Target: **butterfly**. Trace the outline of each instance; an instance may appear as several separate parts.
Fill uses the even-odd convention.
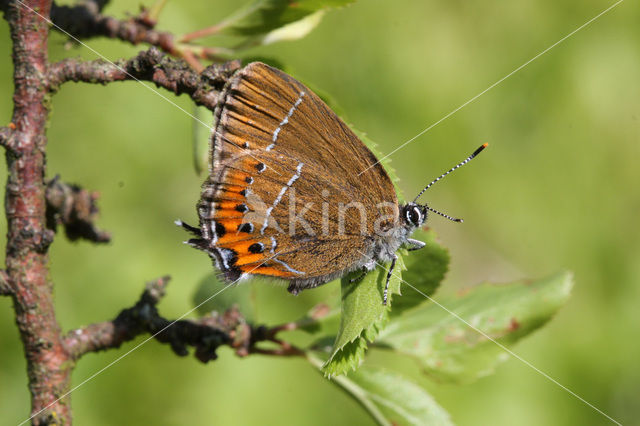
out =
[[[341,119],[311,90],[284,72],[259,62],[254,62],[237,71],[226,83],[214,113],[215,121],[210,153],[208,178],[204,182],[197,208],[200,226],[194,227],[181,221],[175,222],[193,235],[188,244],[208,254],[226,282],[234,282],[254,274],[288,281],[288,291],[293,294],[319,286],[353,271],[361,271],[355,282],[381,263],[390,263],[382,303],[387,303],[389,281],[396,263],[398,250],[402,247],[414,250],[424,247],[425,243],[411,238],[412,231],[426,223],[428,212],[434,212],[455,221],[462,222],[417,202],[424,191],[447,174],[474,158],[486,145],[481,146],[469,157],[427,185],[412,202],[400,204],[391,180],[377,158]]]

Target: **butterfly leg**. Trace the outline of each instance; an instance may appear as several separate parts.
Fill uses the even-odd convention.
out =
[[[386,281],[385,287],[383,295],[383,305],[387,305],[388,295],[388,290],[391,276],[396,264],[397,259],[397,255],[394,254],[394,256],[391,262],[387,276]]]
[[[408,238],[410,239],[407,239],[407,244],[409,245],[408,250],[408,251],[412,251],[421,249],[425,247],[426,243],[418,240],[412,239]]]
[[[375,269],[376,265],[376,261],[370,260],[362,266],[361,273],[357,276],[351,279],[350,278],[350,283],[355,283],[360,281],[365,277],[367,273]]]
[[[351,284],[358,282],[359,282],[365,277],[368,272],[366,268],[362,268],[360,271],[360,274],[353,278],[352,278],[349,280]]]

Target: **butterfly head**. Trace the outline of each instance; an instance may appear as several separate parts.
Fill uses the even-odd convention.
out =
[[[406,227],[411,228],[417,228],[421,226],[426,222],[429,208],[425,205],[420,205],[414,202],[410,202],[402,207],[401,212],[401,219]]]

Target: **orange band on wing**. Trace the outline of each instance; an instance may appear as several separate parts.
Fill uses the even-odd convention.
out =
[[[229,192],[234,193],[239,193],[243,190],[246,189],[247,185],[244,181],[243,184],[237,184],[239,185],[233,184],[225,184],[224,186],[220,186],[219,191],[225,192],[225,193]]]
[[[227,170],[222,179],[223,183],[235,185],[244,187],[248,184],[247,179],[251,177],[249,173],[239,170]],[[248,169],[251,167],[250,163],[242,166]]]
[[[217,221],[235,219],[241,220],[244,216],[244,214],[233,209],[234,210],[216,210],[214,218]]]
[[[243,218],[227,218],[225,219],[217,219],[216,221],[220,226],[224,227],[224,234],[219,237],[216,244],[219,246],[228,248],[234,248],[234,251],[236,246],[230,247],[230,244],[233,243],[251,238],[251,234],[246,232],[239,231],[240,225],[244,223]]]
[[[236,192],[226,191],[217,195],[217,201],[232,201],[236,202],[236,204],[243,202],[245,200],[245,196]]]
[[[225,244],[224,247],[225,248],[231,249],[236,252],[239,258],[246,256],[260,255],[263,259],[266,256],[262,253],[253,253],[249,252],[249,248],[252,244],[256,243],[256,238],[250,238],[252,239]]]
[[[238,227],[242,222],[242,218],[228,218],[230,219],[217,220],[216,222],[220,223],[225,229],[225,234],[231,233],[235,233],[236,232]]]
[[[250,175],[246,173],[242,173],[242,176],[234,177],[225,177],[224,181],[221,183],[234,186],[243,186],[245,187],[249,184],[246,180],[247,177],[250,177]],[[239,172],[238,175],[240,175]]]
[[[237,258],[236,264],[237,266],[241,266],[248,265],[264,261],[266,257],[264,253],[260,253],[256,254],[239,254]]]
[[[222,200],[220,201],[216,201],[216,206],[217,210],[232,210],[238,212],[235,210],[236,206],[240,203],[233,201],[226,201]]]

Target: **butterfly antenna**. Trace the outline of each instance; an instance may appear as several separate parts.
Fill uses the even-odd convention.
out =
[[[428,206],[425,206],[428,210],[437,214],[450,220],[455,222],[462,223],[463,221],[463,219],[457,218],[452,217],[448,215],[438,211]]]
[[[485,143],[477,149],[467,158],[434,180],[425,187],[418,195],[413,201],[415,203],[420,197],[424,192],[437,182],[455,170],[469,162],[488,146],[488,143]],[[449,217],[439,212],[435,211],[434,212],[443,216]]]

